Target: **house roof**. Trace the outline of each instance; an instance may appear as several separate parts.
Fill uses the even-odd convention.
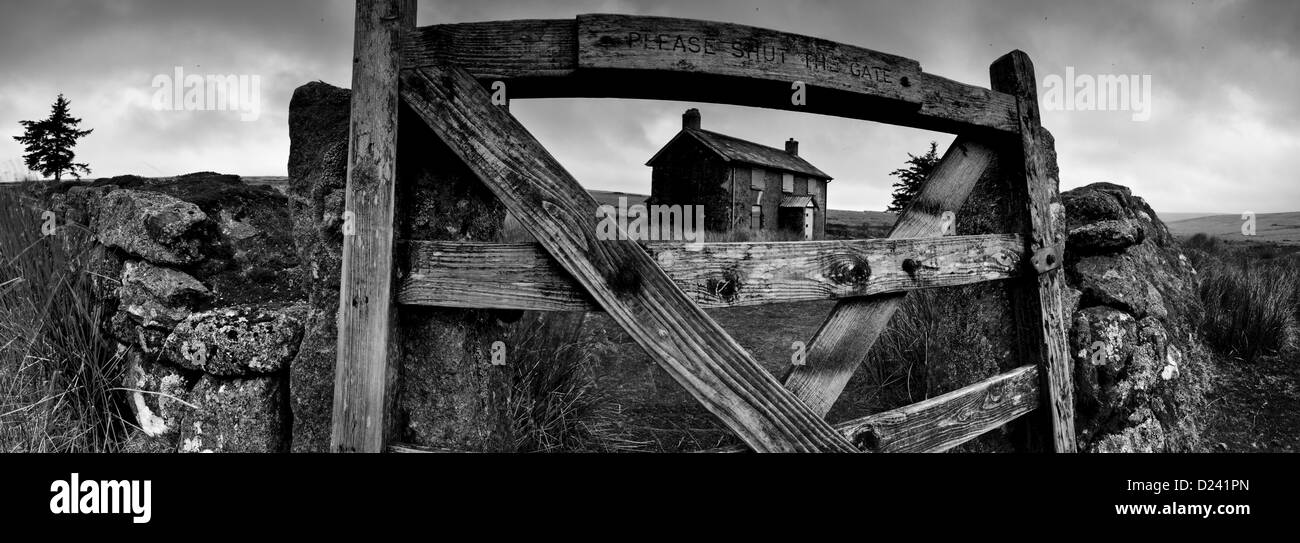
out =
[[[784,150],[766,146],[741,139],[697,128],[684,128],[645,164],[651,166],[670,147],[681,138],[693,138],[726,160],[808,175],[812,177],[828,180],[832,178],[802,158],[789,153]]]
[[[786,196],[781,199],[778,207],[791,207],[795,208],[816,207],[816,205],[812,197],[808,195],[804,195],[800,196]]]

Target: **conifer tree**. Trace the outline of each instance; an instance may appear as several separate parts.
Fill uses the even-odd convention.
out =
[[[35,121],[23,120],[24,134],[13,138],[25,146],[24,160],[28,168],[59,181],[65,173],[80,179],[82,174],[90,174],[88,164],[75,162],[75,154],[72,149],[80,138],[89,134],[94,130],[82,130],[76,129],[82,119],[73,117],[69,113],[70,102],[61,93],[53,104],[50,116],[43,120]]]
[[[893,184],[892,202],[885,211],[892,212],[901,212],[916,195],[939,162],[940,158],[937,154],[937,142],[932,141],[926,154],[919,156],[908,154],[909,158],[906,162],[907,166],[893,171],[890,175],[897,177],[900,181]]]

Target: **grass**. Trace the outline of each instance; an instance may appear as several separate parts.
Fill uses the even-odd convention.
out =
[[[129,430],[129,412],[118,389],[123,370],[122,360],[113,345],[101,336],[100,326],[107,316],[104,307],[95,300],[92,274],[88,270],[88,250],[93,242],[85,228],[60,225],[55,235],[44,235],[42,214],[26,205],[19,194],[0,191],[0,392],[0,450],[12,452],[116,452]]]
[[[935,391],[929,369],[946,364],[954,355],[950,348],[953,344],[952,338],[945,335],[943,315],[934,291],[922,290],[909,293],[873,346],[858,371],[862,373],[845,392],[844,397],[848,404],[840,408],[861,414],[877,412],[918,402],[947,391]]]
[[[1250,236],[1243,235],[1241,231],[1245,221],[1240,214],[1216,215],[1199,217],[1185,220],[1169,221],[1165,223],[1172,234],[1185,237],[1199,233],[1225,240],[1233,240],[1239,242],[1262,242],[1277,243],[1293,246],[1300,246],[1300,212],[1288,212],[1286,213],[1260,213],[1255,216],[1255,234]]]
[[[1184,243],[1190,258],[1200,277],[1199,297],[1202,305],[1201,331],[1209,344],[1222,356],[1254,363],[1264,357],[1280,355],[1295,348],[1300,340],[1300,273],[1295,266],[1298,260],[1288,256],[1287,249],[1267,244],[1233,245],[1204,234],[1197,234]]]
[[[519,452],[613,452],[638,449],[641,445],[624,437],[615,423],[619,416],[619,409],[608,394],[598,388],[591,370],[591,350],[576,336],[583,319],[583,313],[532,313],[513,326],[506,344],[511,346],[512,390],[508,405],[516,447]]]

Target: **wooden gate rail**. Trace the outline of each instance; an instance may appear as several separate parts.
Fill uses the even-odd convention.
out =
[[[698,401],[756,451],[855,451],[843,437],[792,395],[696,304],[689,299],[637,243],[629,240],[599,240],[593,213],[599,205],[505,109],[492,105],[489,93],[464,71],[456,66],[430,66],[402,72],[401,91],[403,99],[557,260],[641,347]]]
[[[1021,258],[1026,242],[1016,233],[925,238],[794,242],[706,243],[694,250],[679,242],[648,242],[643,247],[685,294],[703,308],[713,308],[832,299],[962,285],[1022,276]],[[586,291],[536,243],[499,244],[432,241],[407,241],[405,278],[398,285],[397,302],[404,305],[556,311],[601,311]]]
[[[759,451],[943,451],[1046,405],[1055,451],[1074,451],[1073,406],[1059,283],[1063,228],[1050,136],[1039,124],[1032,66],[1024,53],[1015,50],[991,66],[992,90],[927,75],[913,60],[825,40],[740,25],[658,17],[583,15],[571,20],[536,20],[440,25],[415,29],[412,0],[358,0],[347,206],[358,232],[345,241],[333,450],[385,451],[396,383],[392,304],[606,312],[667,372],[750,448]],[[485,87],[505,81],[510,97],[610,97],[690,100],[798,110],[957,133],[958,137],[887,239],[815,242],[682,244],[603,240],[596,236],[595,201],[503,107],[494,106]],[[909,290],[969,284],[1009,279],[1023,358],[1030,364],[928,400],[832,427],[823,419]],[[392,234],[397,106],[400,98],[537,239],[537,244],[457,243],[407,240],[403,244],[406,275],[395,283]],[[783,384],[765,370],[702,309],[823,299],[839,300],[811,342],[806,365],[791,368]],[[1017,197],[1024,214],[1023,234],[943,236],[941,214],[958,209],[996,158],[1001,171],[1025,180]],[[808,103],[794,104],[788,96],[801,83],[807,87]]]
[[[814,410],[823,416],[829,411],[902,302],[904,293],[840,300],[809,343],[808,357],[817,363],[790,368],[784,380],[785,385]],[[988,145],[959,136],[950,146],[939,163],[899,218],[889,234],[889,238],[930,237],[939,236],[943,233],[942,211],[960,209],[978,180],[996,156],[996,150]]]
[[[1039,390],[1040,373],[1035,365],[1026,365],[953,391],[909,405],[836,424],[835,428],[856,446],[867,452],[894,453],[930,453],[946,451],[1027,414],[1038,408],[1041,400]],[[729,447],[706,452],[744,452],[744,447]]]
[[[508,21],[438,25],[418,28],[404,41],[403,68],[416,68],[449,61],[484,81],[505,81],[511,98],[583,97],[596,98],[633,98],[721,103],[826,114],[953,133],[966,133],[973,129],[1015,134],[1019,129],[1015,96],[926,74],[915,60],[811,37],[736,24],[661,17],[613,15],[580,15],[576,19]],[[801,81],[819,93],[802,106],[769,98],[780,95],[789,96],[791,83]],[[675,48],[687,54],[685,58],[660,55]]]

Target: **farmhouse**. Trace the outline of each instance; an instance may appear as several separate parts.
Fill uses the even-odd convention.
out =
[[[741,229],[770,231],[785,230],[805,240],[824,239],[828,175],[798,156],[798,142],[790,138],[782,150],[702,129],[700,112],[692,107],[683,114],[681,131],[653,156],[646,164],[652,168],[652,192],[648,204],[671,205],[703,205],[707,231],[720,232]]]

